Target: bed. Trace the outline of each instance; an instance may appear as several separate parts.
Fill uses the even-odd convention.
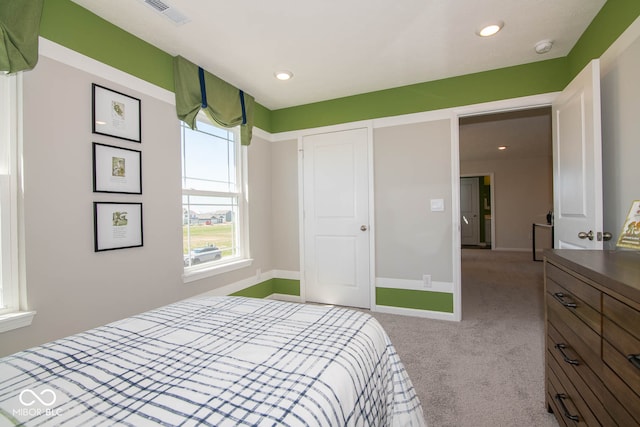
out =
[[[96,425],[143,426],[150,425],[185,426],[425,426],[421,406],[410,380],[389,338],[378,322],[366,312],[336,307],[237,297],[195,297],[8,356],[0,361],[0,425]]]

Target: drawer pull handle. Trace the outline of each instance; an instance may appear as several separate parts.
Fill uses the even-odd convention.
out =
[[[564,403],[564,399],[568,399],[566,395],[561,393],[557,393],[559,394],[556,394],[555,398],[559,405],[560,405],[565,417],[573,421],[578,422],[579,420],[579,416],[570,414],[565,404]]]
[[[564,344],[556,344],[555,347],[561,354],[565,362],[572,365],[580,365],[579,360],[575,359],[572,359],[568,357],[564,350],[568,347]]]
[[[565,294],[558,292],[553,294],[555,295],[554,296],[557,301],[558,301],[564,306],[568,308],[577,308],[577,304],[574,302],[568,302],[563,299],[567,296]]]
[[[634,365],[635,368],[640,369],[640,354],[631,354],[627,356],[627,358],[632,365]]]

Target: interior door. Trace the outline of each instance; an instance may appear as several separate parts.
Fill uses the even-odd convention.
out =
[[[369,211],[368,128],[304,136],[302,141],[303,153],[304,269],[306,300],[316,302],[366,308],[370,307],[371,286],[370,281]]]
[[[461,242],[462,245],[479,245],[479,188],[477,176],[470,178],[460,178],[460,206]]]
[[[553,159],[554,181],[554,227],[556,248],[589,249],[603,249],[602,236],[603,215],[602,210],[602,155],[600,93],[600,75],[599,60],[594,60],[574,78],[553,104]]]

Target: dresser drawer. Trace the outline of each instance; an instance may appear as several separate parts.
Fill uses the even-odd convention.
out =
[[[563,288],[569,293],[578,298],[590,306],[600,312],[601,302],[601,292],[585,282],[552,264],[547,263],[546,268],[546,272],[547,278],[552,280]]]
[[[640,341],[631,335],[607,318],[604,318],[603,327],[604,332],[603,337],[603,360],[636,394],[640,395]]]
[[[551,266],[552,271],[557,271],[556,275],[564,279],[565,285],[573,279],[573,283],[569,286],[571,290],[563,286],[552,278],[547,277],[546,284],[546,291],[555,301],[555,303],[579,318],[594,331],[599,334],[601,333],[601,324],[600,303],[602,293],[589,285],[560,270],[555,267]],[[597,298],[598,304],[597,309],[591,305]],[[589,303],[582,298],[588,297]]]
[[[547,389],[549,394],[548,398],[553,404],[551,405],[558,420],[568,426],[578,426],[599,425],[595,417],[590,411],[588,406],[574,386],[568,379],[553,357],[549,357],[547,367]]]
[[[630,414],[612,391],[603,382],[600,375],[602,368],[600,359],[595,357],[592,352],[586,353],[586,358],[579,354],[574,345],[577,339],[570,331],[564,337],[552,324],[547,325],[547,358],[554,357],[573,384],[583,383],[589,390],[581,391],[582,396],[602,425],[608,425],[631,426],[639,424],[635,417],[640,415],[640,403],[634,415]],[[559,349],[556,345],[560,345],[564,348]],[[576,374],[581,380],[575,379]],[[617,383],[622,383],[618,378]],[[607,385],[611,384],[610,380]]]
[[[563,337],[552,325],[548,325],[547,348],[547,362],[553,359],[571,382],[600,424],[605,425],[616,425],[613,414],[620,413],[626,413],[622,407],[601,382],[597,376],[570,344],[570,339]],[[627,425],[632,425],[636,422],[628,415],[618,417],[625,421]]]
[[[640,341],[640,311],[637,310],[620,301],[605,294],[603,297],[603,315],[610,319],[631,335]]]
[[[601,359],[601,336],[578,317],[573,309],[567,309],[551,295],[547,293],[546,298],[548,322],[552,324],[564,337],[575,336],[575,340],[572,344],[576,350],[580,352],[583,357],[587,358],[589,352],[593,354],[596,360]],[[596,313],[597,317],[602,317]]]
[[[631,415],[635,419],[635,423],[628,423],[618,422],[619,426],[635,425],[640,427],[640,397],[630,389],[628,385],[622,381],[618,375],[610,368],[604,364],[601,374],[602,381],[606,384],[611,393],[616,396],[620,403]]]

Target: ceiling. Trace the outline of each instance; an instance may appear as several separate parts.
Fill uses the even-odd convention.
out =
[[[552,132],[551,113],[551,107],[515,111],[460,118],[459,125],[459,145],[460,161],[483,161],[521,159],[528,159],[540,157],[546,157],[551,161]],[[505,150],[497,149],[500,145],[507,146]]]
[[[240,0],[230,1],[208,0],[160,0],[171,8],[165,11],[183,14],[189,21],[178,25],[148,4],[159,0],[72,0],[90,11],[172,55],[179,54],[255,97],[257,102],[271,110],[537,61],[566,56],[607,0],[325,0],[317,2],[294,0]],[[481,26],[496,20],[504,21],[504,27],[497,35],[487,38],[477,37],[476,32]],[[541,40],[554,40],[553,49],[544,55],[537,54],[533,47]],[[292,71],[295,77],[285,82],[274,79],[274,73],[282,69]]]

